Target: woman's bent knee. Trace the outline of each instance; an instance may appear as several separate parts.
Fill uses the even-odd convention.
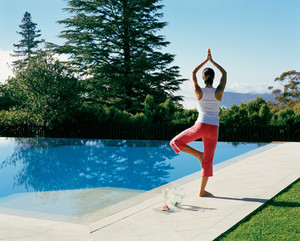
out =
[[[170,145],[175,152],[176,154],[180,152],[184,147],[185,145],[179,141],[177,140],[179,139],[174,138],[170,141]]]

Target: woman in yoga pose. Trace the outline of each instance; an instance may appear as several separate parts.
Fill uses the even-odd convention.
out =
[[[192,155],[199,159],[202,171],[200,190],[199,196],[202,197],[212,195],[212,194],[205,190],[206,185],[209,177],[213,175],[213,159],[218,139],[218,132],[219,122],[218,113],[227,79],[227,75],[225,70],[212,59],[211,52],[208,48],[207,56],[205,60],[192,71],[192,86],[196,96],[199,114],[195,124],[191,127],[179,134],[171,140],[170,145],[177,154],[181,151]],[[221,76],[219,84],[216,89],[213,86],[213,82],[215,75],[214,70],[210,68],[205,68],[202,73],[202,77],[205,87],[201,88],[198,83],[196,73],[209,61],[221,72]],[[203,152],[197,150],[186,144],[201,138],[202,138],[204,148]]]

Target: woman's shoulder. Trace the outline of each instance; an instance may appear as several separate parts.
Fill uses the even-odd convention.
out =
[[[222,99],[223,93],[225,91],[218,88],[215,88],[215,98],[219,101],[223,100]]]

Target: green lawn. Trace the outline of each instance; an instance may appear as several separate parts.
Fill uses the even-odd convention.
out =
[[[215,241],[221,241],[249,240],[270,240],[274,241],[281,240],[291,241],[290,240],[300,241],[300,178],[298,180],[285,189],[270,200],[260,208],[252,213],[236,225],[220,236]]]

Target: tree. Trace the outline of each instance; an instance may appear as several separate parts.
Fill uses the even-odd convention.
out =
[[[12,107],[18,104],[12,97],[11,92],[6,84],[1,84],[0,82],[0,111],[3,110],[8,110]]]
[[[236,127],[248,127],[253,126],[251,127],[269,126],[272,116],[270,109],[264,99],[258,96],[256,99],[244,104],[243,101],[239,107],[235,104],[231,106],[232,107],[227,109],[223,108],[221,109],[219,114],[220,118],[220,123],[224,124],[227,128]]]
[[[53,53],[41,51],[38,55],[29,59],[26,68],[16,70],[16,77],[9,79],[7,84],[10,91],[13,92],[13,99],[19,103],[21,103],[17,109],[24,110],[31,116],[34,116],[38,124],[50,127],[61,124],[67,121],[72,121],[71,118],[76,116],[76,112],[80,106],[81,96],[81,86],[77,79],[73,76],[65,65],[61,61],[53,59]]]
[[[275,98],[277,101],[276,106],[280,108],[291,107],[291,108],[295,106],[300,103],[300,72],[296,72],[295,70],[290,70],[292,71],[285,72],[279,77],[277,77],[274,81],[279,83],[283,86],[283,90],[281,89],[276,89],[275,90],[273,86],[268,87],[269,90],[272,90],[272,92],[275,96]]]
[[[69,18],[58,22],[65,25],[66,29],[59,36],[67,40],[65,44],[59,48],[59,52],[70,54],[73,68],[84,77],[89,98],[94,101],[109,106],[114,106],[120,109],[135,113],[143,109],[142,104],[148,94],[154,97],[157,103],[162,103],[169,99],[176,102],[183,98],[179,96],[174,96],[174,92],[179,89],[179,84],[185,80],[180,78],[178,66],[168,66],[174,61],[174,55],[157,51],[169,44],[162,35],[156,33],[167,25],[159,20],[163,15],[158,12],[164,6],[157,3],[161,0],[109,0],[105,1],[91,0],[68,0],[69,7],[64,10],[74,14]]]
[[[41,30],[36,30],[37,23],[32,22],[31,14],[27,12],[26,11],[22,20],[22,24],[20,25],[21,31],[16,33],[21,34],[22,38],[18,44],[16,44],[12,45],[17,49],[14,52],[13,57],[22,57],[22,59],[19,59],[13,62],[13,64],[16,68],[22,64],[26,64],[30,58],[34,56],[36,53],[38,49],[39,44],[43,42],[45,40],[39,40]]]

